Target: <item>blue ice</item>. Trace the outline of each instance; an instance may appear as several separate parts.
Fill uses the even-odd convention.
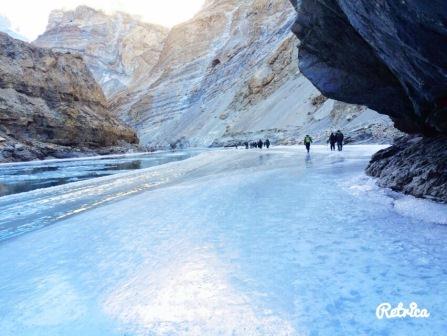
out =
[[[446,206],[429,202],[437,215],[414,213],[420,201],[375,187],[374,182],[362,173],[376,146],[351,146],[341,153],[329,153],[325,147],[315,146],[310,156],[306,156],[302,148],[278,148],[271,150],[215,150],[183,161],[139,171],[138,176],[155,187],[74,214],[44,227],[0,242],[0,335],[313,335],[446,335],[447,325],[447,226],[442,224],[447,212]],[[376,307],[383,302],[408,304],[414,302],[430,311],[429,319],[376,319]],[[131,173],[84,182],[76,187],[106,190],[111,182],[124,193]],[[39,200],[65,192],[70,185],[52,188]],[[37,217],[46,214],[36,210]]]

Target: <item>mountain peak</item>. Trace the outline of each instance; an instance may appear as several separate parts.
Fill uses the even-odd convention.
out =
[[[71,52],[81,54],[98,83],[102,86],[105,94],[109,97],[126,88],[132,79],[132,75],[135,71],[148,72],[155,64],[161,51],[163,42],[170,29],[161,26],[143,22],[137,17],[121,12],[116,12],[109,15],[102,11],[85,6],[80,6],[73,10],[56,10],[51,13],[46,31],[34,41],[35,45],[65,52]]]
[[[100,9],[96,9],[85,5],[81,5],[73,9],[69,10],[65,9],[56,9],[50,12],[47,30],[50,30],[62,25],[68,25],[93,24],[99,20],[101,22],[106,20],[109,21],[115,21],[117,20],[146,26],[157,27],[160,29],[168,30],[168,28],[161,25],[145,22],[140,15],[134,15],[120,11],[116,11],[108,13]]]

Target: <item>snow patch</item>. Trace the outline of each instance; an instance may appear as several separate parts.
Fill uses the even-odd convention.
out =
[[[394,202],[394,207],[398,213],[404,216],[411,217],[423,221],[439,224],[447,225],[447,205],[423,199],[418,199],[412,196],[405,196],[398,199]]]
[[[346,189],[351,194],[359,197],[363,197],[369,201],[380,202],[386,205],[393,207],[396,212],[402,216],[419,220],[429,223],[442,224],[447,224],[447,205],[425,199],[421,199],[408,195],[403,196],[402,194],[393,191],[389,189],[381,188],[377,186],[375,179],[369,177],[362,173],[362,174],[354,177],[348,180],[343,181],[340,185]]]

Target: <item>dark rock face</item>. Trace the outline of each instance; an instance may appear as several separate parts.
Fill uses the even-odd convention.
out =
[[[394,145],[386,149],[380,151],[374,155],[367,170],[368,175],[379,178],[378,185],[419,197],[429,198],[438,201],[447,203],[447,138],[442,136],[429,138],[415,137],[408,136],[397,140]]]
[[[54,52],[48,49],[35,47],[27,43],[12,38],[0,32],[0,138],[0,161],[23,160],[38,158],[52,152],[67,152],[70,148],[77,149],[83,148],[90,149],[114,146],[122,142],[137,143],[138,140],[134,132],[108,113],[105,98],[100,88],[86,67],[81,57]],[[56,150],[57,145],[62,147]]]
[[[382,0],[378,1],[364,0],[291,0],[298,12],[298,17],[292,29],[301,41],[299,57],[300,69],[322,92],[325,96],[346,102],[365,105],[391,117],[398,129],[411,134],[423,134],[418,138],[405,138],[398,141],[391,147],[376,154],[367,169],[367,173],[378,178],[379,185],[417,196],[447,202],[447,2],[443,0],[422,1],[418,0]]]
[[[408,133],[421,133],[426,135],[447,134],[447,2],[443,0],[422,1],[418,0],[397,1],[393,0],[372,1],[368,0],[301,0],[301,2],[291,1],[298,7],[298,16],[293,30],[301,41],[299,60],[301,71],[328,97],[351,103],[366,105],[382,113],[390,115],[399,129]]]

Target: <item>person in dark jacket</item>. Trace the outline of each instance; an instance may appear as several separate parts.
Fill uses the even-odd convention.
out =
[[[266,139],[265,143],[264,144],[267,149],[269,149],[270,145],[270,143],[269,139]]]
[[[306,135],[304,139],[304,144],[306,148],[308,154],[310,151],[310,147],[312,142],[313,142],[312,138],[308,135]]]
[[[263,141],[260,139],[258,142],[258,148],[261,149],[263,148]]]
[[[330,147],[331,151],[335,151],[336,138],[336,134],[335,136],[334,132],[331,132],[330,136],[328,140],[328,143],[330,143]]]
[[[249,149],[249,143],[246,141],[244,144],[246,149]]]
[[[344,136],[343,134],[339,129],[336,134],[336,141],[338,149],[338,151],[342,151],[343,150],[343,146]]]

